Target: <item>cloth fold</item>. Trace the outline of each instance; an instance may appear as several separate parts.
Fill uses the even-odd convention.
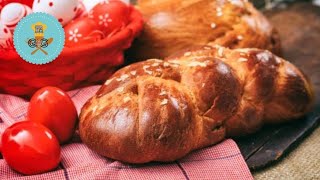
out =
[[[193,152],[184,158],[180,160],[170,163],[157,163],[157,162],[139,165],[126,164],[105,158],[99,155],[84,145],[78,137],[74,137],[70,143],[62,146],[61,158],[61,162],[59,166],[56,170],[43,174],[31,176],[24,176],[14,171],[6,164],[5,160],[0,159],[0,179],[57,179],[73,180],[102,179],[143,179],[158,180],[156,179],[177,180],[207,179],[232,180],[249,180],[253,178],[241,154],[239,149],[234,141],[230,139],[224,141],[217,145]],[[25,120],[28,106],[28,102],[21,98],[13,96],[0,94],[0,134],[10,125],[15,122]],[[74,102],[78,112],[86,101],[98,90],[99,86],[94,86],[67,92]]]

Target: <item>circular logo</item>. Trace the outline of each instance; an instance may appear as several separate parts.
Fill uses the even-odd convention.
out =
[[[29,15],[20,20],[14,32],[13,40],[15,48],[18,54],[26,61],[33,64],[45,64],[51,62],[58,57],[64,47],[65,37],[64,31],[61,25],[56,18],[48,14],[44,13],[40,13],[36,12]]]

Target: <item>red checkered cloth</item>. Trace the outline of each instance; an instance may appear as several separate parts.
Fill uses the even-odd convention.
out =
[[[234,141],[229,139],[217,145],[193,152],[183,159],[170,163],[150,163],[142,165],[130,165],[108,159],[97,154],[84,145],[78,137],[75,137],[70,144],[62,146],[62,158],[59,167],[54,171],[38,175],[30,176],[24,176],[10,169],[4,160],[0,159],[0,180],[9,179],[64,179],[68,180],[93,179],[146,179],[154,180],[161,179],[171,180],[207,179],[232,180],[253,179],[251,174],[237,146]],[[0,135],[7,126],[17,121],[25,120],[28,102],[20,98],[8,95],[0,95]],[[69,92],[76,106],[78,112],[87,99],[93,95],[99,87],[95,86]]]

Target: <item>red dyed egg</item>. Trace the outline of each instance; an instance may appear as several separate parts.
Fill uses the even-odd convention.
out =
[[[89,18],[94,20],[103,31],[106,35],[107,37],[122,29],[122,28],[126,26],[129,20],[130,9],[129,9],[128,5],[118,0],[112,0],[110,1],[97,4],[89,13]]]
[[[93,20],[87,17],[82,17],[84,18],[79,18],[71,22],[66,26],[64,28],[66,37],[65,46],[70,47],[72,47],[76,45],[83,44],[93,43],[105,38],[105,34],[102,31]]]
[[[57,139],[53,133],[49,129],[44,126],[40,124],[29,121],[21,121],[23,122],[18,122],[7,128],[4,132],[1,139],[2,143],[2,154],[8,165],[13,169],[23,174],[28,175],[33,175],[42,173],[47,172],[56,168],[60,161],[61,150]]]

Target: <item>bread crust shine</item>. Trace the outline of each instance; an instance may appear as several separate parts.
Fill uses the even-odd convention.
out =
[[[243,135],[255,132],[265,123],[276,123],[288,121],[304,115],[312,106],[314,97],[312,87],[307,77],[295,66],[265,50],[253,49],[230,49],[219,46],[202,46],[177,53],[163,60],[153,59],[133,64],[123,68],[114,74],[84,106],[81,111],[79,128],[81,138],[86,145],[100,154],[109,158],[131,163],[144,163],[152,161],[173,161],[184,156],[193,150],[212,145],[222,140],[226,137]]]

